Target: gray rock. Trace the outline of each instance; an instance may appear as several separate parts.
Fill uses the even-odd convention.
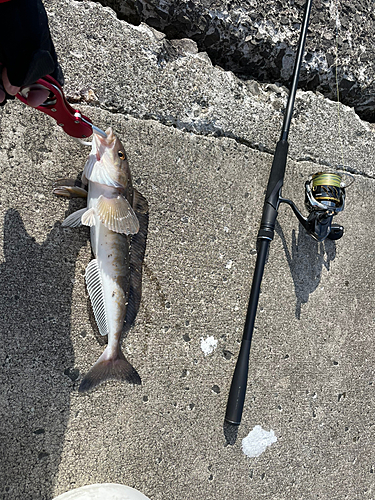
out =
[[[136,25],[143,22],[165,33],[168,38],[191,38],[197,43],[199,50],[207,52],[213,62],[246,78],[253,78],[261,81],[287,83],[291,77],[302,17],[304,1],[291,2],[286,0],[275,1],[243,0],[213,0],[209,2],[201,0],[125,0],[101,0],[102,4],[111,6],[121,18]],[[317,0],[313,4],[310,26],[303,66],[301,73],[300,86],[306,90],[318,90],[331,99],[337,99],[336,64],[337,58],[337,80],[341,102],[355,108],[357,113],[365,120],[375,121],[374,82],[373,78],[375,54],[373,45],[375,20],[372,0],[344,0],[339,3],[331,0]]]

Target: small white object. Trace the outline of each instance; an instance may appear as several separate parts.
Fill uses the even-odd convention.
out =
[[[218,342],[213,336],[208,336],[205,340],[202,336],[200,344],[202,350],[205,355],[206,356],[210,354],[216,349]]]
[[[150,500],[150,499],[138,491],[130,487],[118,484],[108,483],[96,484],[84,486],[80,488],[69,491],[58,496],[53,500]]]
[[[269,432],[263,429],[260,425],[256,425],[253,429],[242,441],[242,450],[244,454],[251,458],[260,456],[266,449],[269,446],[277,441],[277,438],[272,428]]]

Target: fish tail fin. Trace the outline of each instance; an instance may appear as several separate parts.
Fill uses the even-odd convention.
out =
[[[126,359],[120,349],[114,357],[108,357],[107,353],[108,346],[98,360],[84,377],[79,387],[79,392],[86,392],[94,388],[105,381],[113,379],[123,381],[127,381],[128,383],[140,385],[142,383],[139,375],[135,369]]]

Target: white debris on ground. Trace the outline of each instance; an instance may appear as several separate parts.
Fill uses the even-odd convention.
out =
[[[253,429],[242,441],[242,450],[244,454],[251,458],[260,456],[266,449],[269,446],[277,441],[277,438],[272,428],[269,432],[263,429],[260,425],[256,425]]]
[[[202,336],[200,343],[201,348],[203,352],[206,356],[210,354],[216,349],[218,342],[213,336],[208,336],[205,340]]]

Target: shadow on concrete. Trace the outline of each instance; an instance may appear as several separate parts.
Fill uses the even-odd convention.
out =
[[[71,303],[77,253],[87,240],[87,235],[81,231],[74,232],[63,230],[57,222],[43,243],[39,244],[27,233],[20,214],[15,210],[7,210],[4,223],[4,261],[0,265],[0,330],[1,334],[0,357],[1,368],[0,381],[0,413],[1,417],[0,436],[0,495],[2,499],[28,499],[51,500],[54,480],[58,470],[70,408],[70,394],[80,373],[74,366],[74,355],[71,339]]]
[[[335,259],[336,253],[336,242],[327,239],[323,242],[317,242],[309,235],[301,225],[299,225],[298,234],[296,238],[296,232],[293,228],[291,247],[289,250],[283,231],[277,220],[275,230],[281,239],[294,284],[296,297],[296,304],[295,315],[297,319],[300,319],[302,305],[308,302],[309,297],[319,285],[323,268],[330,269],[330,263]]]

